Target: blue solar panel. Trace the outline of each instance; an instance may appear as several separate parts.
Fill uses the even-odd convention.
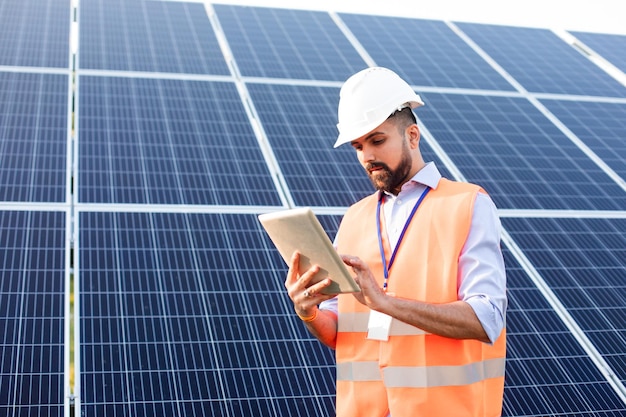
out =
[[[84,77],[80,77],[79,142],[79,201],[92,203],[183,204],[280,205],[280,200],[240,98],[233,83],[109,77]]]
[[[487,89],[512,91],[513,87],[492,68],[456,34],[442,21],[349,14],[340,14],[341,18],[347,25],[377,64],[392,69],[411,84],[425,86]]]
[[[337,136],[336,124],[337,120],[336,112],[339,96],[339,89],[335,88],[263,84],[249,84],[248,89],[262,121],[267,135],[296,205],[305,206],[332,206],[345,207],[374,191],[365,171],[361,167],[351,146],[347,145],[334,149],[333,145]],[[421,148],[425,161],[435,160],[443,175],[449,177],[448,172],[427,144],[422,140]]]
[[[366,67],[366,64],[327,13],[319,12],[220,5],[214,7],[242,75],[247,76],[344,81],[353,73]]]
[[[626,406],[594,364],[531,280],[505,247],[504,253],[507,272],[508,302],[507,317],[507,367],[505,381],[503,416],[583,416],[621,416],[626,410]],[[504,219],[509,227],[509,219]]]
[[[420,117],[434,137],[469,181],[482,185],[490,194],[499,208],[529,209],[622,210],[626,207],[626,196],[619,186],[527,100],[518,98],[426,93],[422,95],[427,105],[418,109]]]
[[[626,104],[622,103],[587,102],[576,101],[544,100],[543,104],[596,154],[622,178],[626,178],[626,131]]]
[[[66,240],[65,212],[8,211],[0,210],[0,315],[0,414],[8,416],[64,416],[65,389],[68,376],[65,371],[64,358],[66,350],[64,343],[64,296]]]
[[[43,67],[68,68],[70,64],[70,38],[71,0],[3,0],[0,4],[0,65]]]
[[[624,335],[624,324],[626,320],[626,283],[623,279],[626,275],[626,219],[529,219],[504,218],[502,224],[521,248],[537,270],[611,367],[613,372],[622,382],[626,382],[626,339]]]
[[[68,75],[7,72],[0,72],[0,140],[0,201],[11,202],[62,202],[66,201],[67,184],[68,102]]]
[[[79,9],[80,41],[79,61],[81,68],[115,70],[230,75],[203,5],[199,3],[127,0],[81,0]]]
[[[332,352],[311,338],[294,314],[284,290],[285,265],[253,215],[121,213],[98,213],[84,212],[80,214],[81,364],[82,404],[85,415],[195,415],[200,416],[239,415],[314,416],[334,413],[334,369]],[[331,217],[322,221],[327,226],[336,228],[337,220]]]
[[[626,35],[608,34],[577,32],[571,32],[571,34],[581,41],[595,52],[611,63],[622,71],[626,73],[626,55],[622,52],[626,50]]]
[[[626,97],[626,88],[549,30],[504,26],[463,23],[457,23],[458,27],[474,41],[527,90],[533,92],[615,97]]]

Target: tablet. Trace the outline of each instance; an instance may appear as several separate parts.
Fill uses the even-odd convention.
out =
[[[313,278],[311,282],[316,283],[328,277],[332,280],[332,284],[321,292],[325,294],[351,293],[360,291],[359,287],[341,259],[325,231],[310,208],[298,208],[262,214],[258,216],[260,222],[288,266],[294,251],[300,252],[300,274],[304,273],[313,265],[318,265],[321,269]]]

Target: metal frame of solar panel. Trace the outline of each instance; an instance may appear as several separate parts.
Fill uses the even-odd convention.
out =
[[[550,30],[377,16],[190,2],[81,0],[73,5],[41,0],[2,3],[24,17],[22,27],[0,15],[17,45],[0,35],[0,50],[5,52],[0,73],[0,91],[17,99],[0,102],[0,116],[5,121],[0,131],[4,199],[0,208],[3,253],[16,253],[2,268],[2,318],[5,329],[23,329],[2,342],[4,362],[0,394],[11,409],[53,416],[77,411],[83,415],[326,415],[334,413],[334,355],[311,337],[293,313],[283,287],[286,266],[256,220],[258,213],[298,206],[312,206],[332,238],[346,206],[372,191],[349,147],[333,149],[339,87],[350,74],[368,66],[385,65],[401,73],[421,95],[427,105],[417,110],[425,159],[435,161],[445,177],[482,184],[500,208],[509,287],[507,372],[503,416],[583,415],[618,416],[626,411],[623,325],[626,303],[620,292],[625,271],[626,186],[624,182],[626,87],[599,66],[603,62],[580,54],[581,42],[618,66],[609,43],[621,40],[576,33],[578,44]],[[58,36],[71,30],[62,10],[76,20],[78,45],[73,76],[65,66],[70,45]],[[51,358],[44,366],[25,368],[24,358]],[[25,36],[33,23],[46,30],[32,30],[41,41],[31,45]],[[44,380],[59,389],[43,393]],[[70,379],[70,353],[72,349],[74,378]]]

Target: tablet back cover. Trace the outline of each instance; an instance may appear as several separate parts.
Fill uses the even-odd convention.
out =
[[[294,251],[298,250],[301,254],[300,261],[300,274],[304,273],[314,264],[320,265],[320,272],[313,278],[312,282],[317,282],[329,276],[334,282],[322,292],[329,294],[359,291],[359,288],[333,246],[327,234],[310,208],[298,208],[263,214],[259,216],[259,220],[286,263],[289,264]]]

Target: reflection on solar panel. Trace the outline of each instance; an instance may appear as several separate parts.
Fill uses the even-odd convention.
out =
[[[0,65],[38,67],[68,68],[70,60],[69,42],[70,38],[71,0],[3,0],[0,4]]]
[[[442,21],[424,20],[393,17],[370,16],[350,14],[341,14],[340,16],[378,65],[394,69],[412,85],[500,90],[513,90],[512,86],[507,82]],[[398,42],[403,38],[408,42]]]
[[[1,255],[0,270],[0,350],[2,361],[0,368],[0,414],[5,415],[20,415],[63,416],[67,375],[64,363],[65,348],[64,344],[65,256],[66,251],[65,224],[66,214],[61,212],[11,211],[0,210],[0,251]]]
[[[465,23],[457,23],[457,26],[494,59],[525,88],[531,92],[617,97],[626,97],[626,88],[611,77],[577,51],[548,30],[527,28]]]
[[[345,207],[373,190],[350,145],[333,149],[339,86],[352,73],[373,64],[389,66],[408,79],[427,103],[416,112],[423,132],[420,145],[425,161],[435,161],[446,178],[465,178],[484,187],[502,210],[509,296],[505,416],[620,416],[626,414],[626,358],[624,278],[626,274],[625,88],[578,51],[548,30],[386,17],[173,1],[117,0],[82,0],[72,7],[67,2],[9,0],[0,5],[0,331],[3,363],[0,378],[0,414],[141,416],[314,416],[335,414],[335,370],[333,352],[312,338],[297,318],[283,287],[287,267],[257,222],[258,213],[295,206],[313,206],[333,239]],[[621,49],[603,48],[622,38],[589,38],[576,36],[618,66]],[[79,49],[74,60],[69,60],[69,20],[77,18]],[[65,366],[74,354],[75,380]],[[77,284],[70,298],[68,283],[74,275]],[[73,317],[64,300],[76,301]]]
[[[68,136],[68,75],[0,72],[0,140],[0,201],[23,202],[62,202],[66,201],[67,185],[67,161],[66,157]]]

